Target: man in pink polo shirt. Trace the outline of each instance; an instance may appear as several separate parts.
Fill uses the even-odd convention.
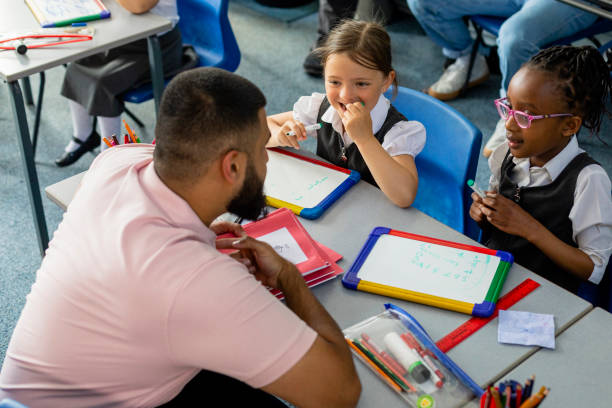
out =
[[[32,407],[117,407],[198,406],[223,399],[222,406],[285,406],[270,393],[301,407],[354,407],[361,390],[349,350],[337,325],[309,291],[295,266],[277,255],[270,246],[247,237],[218,241],[218,247],[238,249],[235,258],[219,253],[215,247],[216,235],[227,232],[244,235],[240,225],[212,221],[226,211],[248,218],[256,218],[264,206],[263,183],[266,173],[268,129],[266,123],[265,98],[258,88],[246,79],[219,69],[200,68],[178,75],[165,89],[155,133],[157,145],[131,144],[108,149],[94,161],[51,241],[10,342],[0,376],[0,400],[7,396]],[[286,297],[286,306],[270,294],[262,284],[281,289]]]

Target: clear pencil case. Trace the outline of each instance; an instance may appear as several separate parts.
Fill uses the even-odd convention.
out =
[[[343,330],[346,339],[355,355],[403,399],[411,406],[420,408],[427,407],[458,407],[475,398],[479,398],[484,391],[444,353],[436,345],[419,323],[412,316],[402,309],[392,304],[385,304],[386,310],[382,313],[372,317]]]

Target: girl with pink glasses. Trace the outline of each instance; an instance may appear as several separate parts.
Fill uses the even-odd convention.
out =
[[[582,281],[600,284],[612,251],[612,211],[611,182],[604,169],[579,147],[576,135],[583,126],[597,134],[605,113],[612,86],[609,69],[601,55],[592,47],[559,46],[542,50],[534,56],[515,74],[510,82],[506,98],[496,100],[495,104],[501,117],[505,122],[507,143],[494,150],[489,160],[491,171],[490,188],[484,199],[474,192],[470,215],[483,228],[486,246],[511,252],[518,263],[561,286],[575,293]]]

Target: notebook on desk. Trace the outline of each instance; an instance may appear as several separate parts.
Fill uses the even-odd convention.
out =
[[[43,28],[67,26],[73,23],[91,21],[110,17],[110,12],[100,0],[25,0],[25,2]]]

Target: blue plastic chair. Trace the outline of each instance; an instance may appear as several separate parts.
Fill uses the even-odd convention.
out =
[[[501,26],[508,17],[502,17],[482,15],[474,15],[469,17],[476,31],[476,39],[470,55],[470,62],[468,68],[468,73],[462,91],[465,92],[472,69],[479,45],[484,45],[482,37],[482,31],[484,30],[492,34],[497,37]],[[587,38],[598,47],[602,46],[595,36],[596,35],[612,31],[612,21],[605,18],[598,18],[591,26],[583,30],[577,32],[570,36],[559,39],[541,48],[547,48],[556,45],[568,45],[576,41]]]
[[[198,62],[196,66],[218,67],[232,72],[236,70],[240,62],[241,54],[228,18],[228,0],[179,0],[177,4],[180,19],[178,25],[182,35],[183,43],[192,45],[198,56]],[[153,98],[152,84],[148,83],[127,92],[123,96],[124,102],[141,103]],[[166,76],[165,80],[166,84],[172,79]],[[134,119],[133,114],[127,113]]]
[[[482,138],[482,132],[460,113],[450,106],[424,93],[399,86],[397,98],[391,102],[408,120],[416,120],[423,124],[427,133],[427,139],[424,149],[415,159],[419,178],[418,192],[413,206],[441,222],[477,241],[480,230],[476,223],[468,216],[471,203],[471,190],[467,185],[467,180],[475,178]],[[385,96],[392,99],[392,94],[389,90]]]
[[[6,398],[1,401],[0,402],[0,408],[28,408],[28,407],[14,400],[7,398]]]

